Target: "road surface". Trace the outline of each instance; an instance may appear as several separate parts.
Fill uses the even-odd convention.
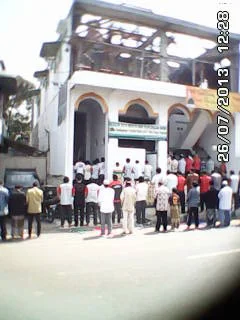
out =
[[[181,225],[180,231],[155,234],[153,226],[142,228],[137,228],[134,235],[121,236],[122,228],[114,228],[114,238],[100,238],[98,230],[74,228],[60,230],[58,221],[54,224],[43,223],[43,231],[39,239],[35,236],[31,239],[0,242],[0,320],[60,320],[71,320],[75,319],[94,320],[177,319],[194,319],[199,314],[201,319],[205,319],[202,315],[208,307],[219,300],[223,294],[228,293],[239,280],[240,260],[240,221],[236,219],[229,228],[220,229],[183,231],[185,226]]]

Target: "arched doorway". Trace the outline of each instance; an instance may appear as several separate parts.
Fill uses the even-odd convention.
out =
[[[149,115],[149,113],[146,109],[144,105],[139,102],[133,102],[128,105],[127,110],[123,113],[122,111],[119,115],[119,122],[120,122],[139,125],[143,124],[145,125],[149,124],[149,125],[157,123],[156,122],[156,116],[154,115]],[[148,140],[144,139],[144,135],[141,137],[132,139],[130,138],[119,139],[118,143],[119,147],[140,148],[142,148],[146,150],[146,152],[154,152],[155,150],[155,141]]]
[[[89,97],[82,100],[79,104],[75,112],[74,121],[74,162],[79,159],[88,160],[92,161],[105,156],[105,115],[102,108],[101,104],[94,98]]]

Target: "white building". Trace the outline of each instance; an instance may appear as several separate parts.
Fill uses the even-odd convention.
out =
[[[73,164],[79,158],[92,161],[97,158],[105,157],[107,166],[107,174],[110,179],[116,160],[123,165],[127,157],[142,162],[147,158],[156,167],[161,167],[164,172],[167,167],[167,155],[169,151],[178,152],[196,151],[203,156],[210,155],[218,165],[216,146],[220,144],[228,144],[218,139],[218,128],[222,123],[217,124],[218,115],[216,90],[219,78],[215,69],[225,62],[229,63],[224,68],[229,71],[226,88],[237,93],[239,84],[239,35],[231,34],[231,50],[217,54],[216,43],[219,31],[182,21],[153,14],[151,11],[106,3],[99,1],[80,0],[74,2],[66,19],[60,21],[57,29],[59,36],[57,41],[43,44],[39,55],[47,61],[47,70],[34,72],[41,84],[41,108],[35,111],[34,128],[33,134],[36,146],[43,151],[49,150],[49,175],[67,175],[71,177]],[[229,107],[231,115],[222,114],[228,121],[229,133],[223,136],[230,141],[228,169],[240,170],[240,94],[231,93]]]

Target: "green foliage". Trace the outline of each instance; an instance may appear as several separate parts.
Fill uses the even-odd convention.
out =
[[[38,90],[36,90],[33,84],[26,80],[20,77],[17,77],[17,91],[15,95],[10,96],[4,113],[7,126],[8,130],[8,137],[14,140],[18,137],[18,141],[28,141],[31,129],[31,113],[34,102],[34,97],[38,94]],[[21,110],[24,107],[27,112],[22,114]]]

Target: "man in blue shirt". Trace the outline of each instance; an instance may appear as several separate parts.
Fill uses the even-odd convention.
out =
[[[0,180],[0,220],[1,236],[2,240],[6,240],[7,229],[6,228],[6,216],[8,213],[8,203],[9,193],[8,189],[3,186],[3,182],[4,181]]]

